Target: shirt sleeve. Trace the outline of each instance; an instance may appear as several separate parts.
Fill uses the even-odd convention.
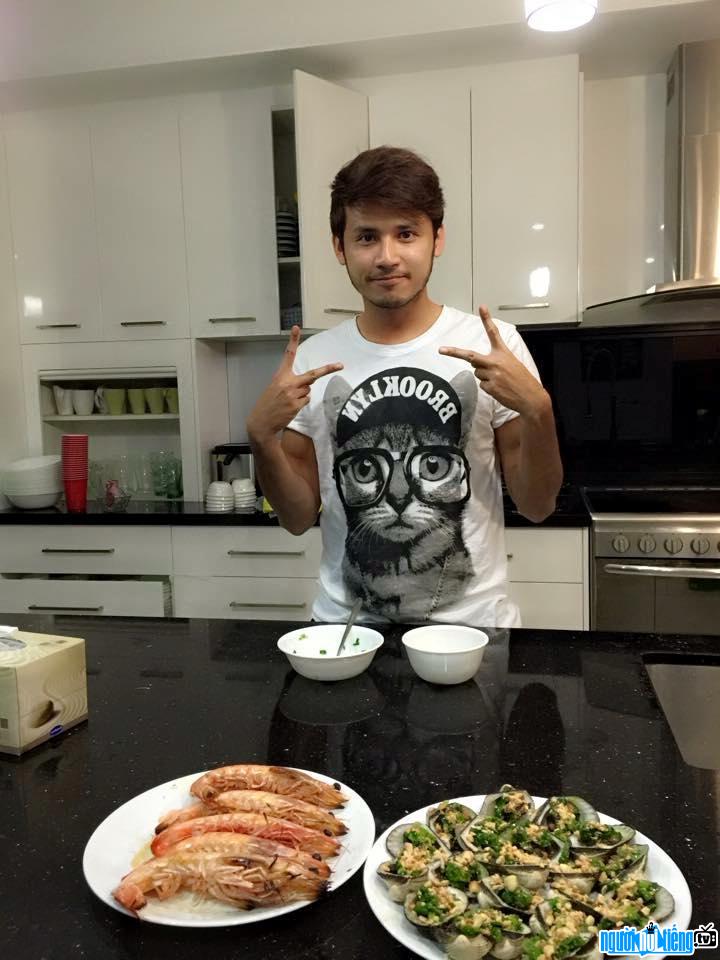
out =
[[[539,372],[530,352],[516,328],[511,326],[503,338],[506,345],[513,353],[527,368],[538,381],[540,381]],[[519,416],[518,412],[507,407],[493,399],[492,428],[496,429],[512,419]]]
[[[290,429],[311,438],[313,437],[315,431],[314,426],[314,412],[312,412],[312,404],[306,404],[289,424],[286,429]],[[293,366],[293,371],[296,375],[300,375],[310,369],[311,365],[308,360],[306,351],[301,343],[298,349]]]

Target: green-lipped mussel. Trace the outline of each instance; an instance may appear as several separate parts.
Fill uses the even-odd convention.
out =
[[[598,815],[594,808],[581,797],[573,796],[554,796],[549,798],[536,812],[533,818],[535,822],[544,825],[552,832],[569,833],[577,829],[582,822],[598,822]]]
[[[429,880],[425,884],[408,894],[404,901],[404,910],[406,918],[414,925],[423,928],[434,928],[446,923],[464,912],[468,905],[468,896],[462,891],[437,881]]]
[[[443,944],[451,960],[479,960],[487,954],[499,960],[513,960],[521,954],[523,939],[531,934],[530,928],[519,915],[492,908],[471,905],[460,915],[448,923],[437,928],[433,932],[436,939]]]
[[[569,838],[572,849],[578,852],[597,853],[603,853],[613,850],[623,844],[631,841],[635,833],[634,829],[624,824],[604,824],[596,822],[582,822],[577,829],[570,833]]]
[[[535,812],[535,806],[532,796],[526,791],[505,783],[500,789],[499,793],[491,794],[487,796],[479,812],[481,817],[491,817],[509,823],[531,818]]]
[[[451,801],[444,801],[430,809],[427,815],[427,825],[449,849],[456,849],[460,846],[457,837],[458,828],[462,828],[470,821],[475,818],[475,812],[465,805]]]

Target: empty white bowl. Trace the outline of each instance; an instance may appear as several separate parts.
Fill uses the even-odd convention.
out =
[[[309,626],[286,633],[278,641],[277,646],[287,657],[294,670],[300,675],[312,680],[333,681],[347,679],[359,675],[369,666],[376,652],[385,641],[379,632],[368,627],[356,625],[352,628],[340,657],[335,656],[345,628],[343,624]]]
[[[428,682],[442,684],[455,684],[464,682],[473,677],[480,665],[489,638],[484,632],[470,627],[439,624],[420,627],[406,632],[402,639],[411,665],[416,674]]]
[[[206,497],[227,497],[232,498],[234,495],[232,484],[224,481],[214,481],[209,484],[206,493]]]

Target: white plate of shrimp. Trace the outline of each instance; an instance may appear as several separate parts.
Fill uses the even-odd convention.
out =
[[[301,908],[343,884],[362,866],[375,840],[375,823],[369,807],[357,792],[325,775],[299,769],[251,764],[240,764],[180,777],[143,792],[112,812],[94,831],[85,848],[82,867],[89,886],[102,901],[120,912],[151,922],[175,926],[218,927],[258,922]]]

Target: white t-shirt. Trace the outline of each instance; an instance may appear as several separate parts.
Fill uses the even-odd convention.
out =
[[[439,346],[456,346],[487,354],[491,348],[480,317],[445,306],[432,328],[411,341],[391,345],[371,343],[360,334],[355,317],[310,338],[299,347],[294,368],[297,374],[330,362],[342,362],[345,369],[320,379],[312,387],[311,400],[288,427],[313,439],[318,464],[322,505],[320,520],[323,547],[318,592],[311,614],[316,621],[342,621],[357,596],[363,599],[361,618],[366,622],[435,622],[504,627],[521,625],[518,608],[507,596],[502,491],[493,430],[517,415],[484,392],[468,362],[439,354]],[[537,369],[522,339],[513,325],[495,320],[504,342],[537,378]]]

